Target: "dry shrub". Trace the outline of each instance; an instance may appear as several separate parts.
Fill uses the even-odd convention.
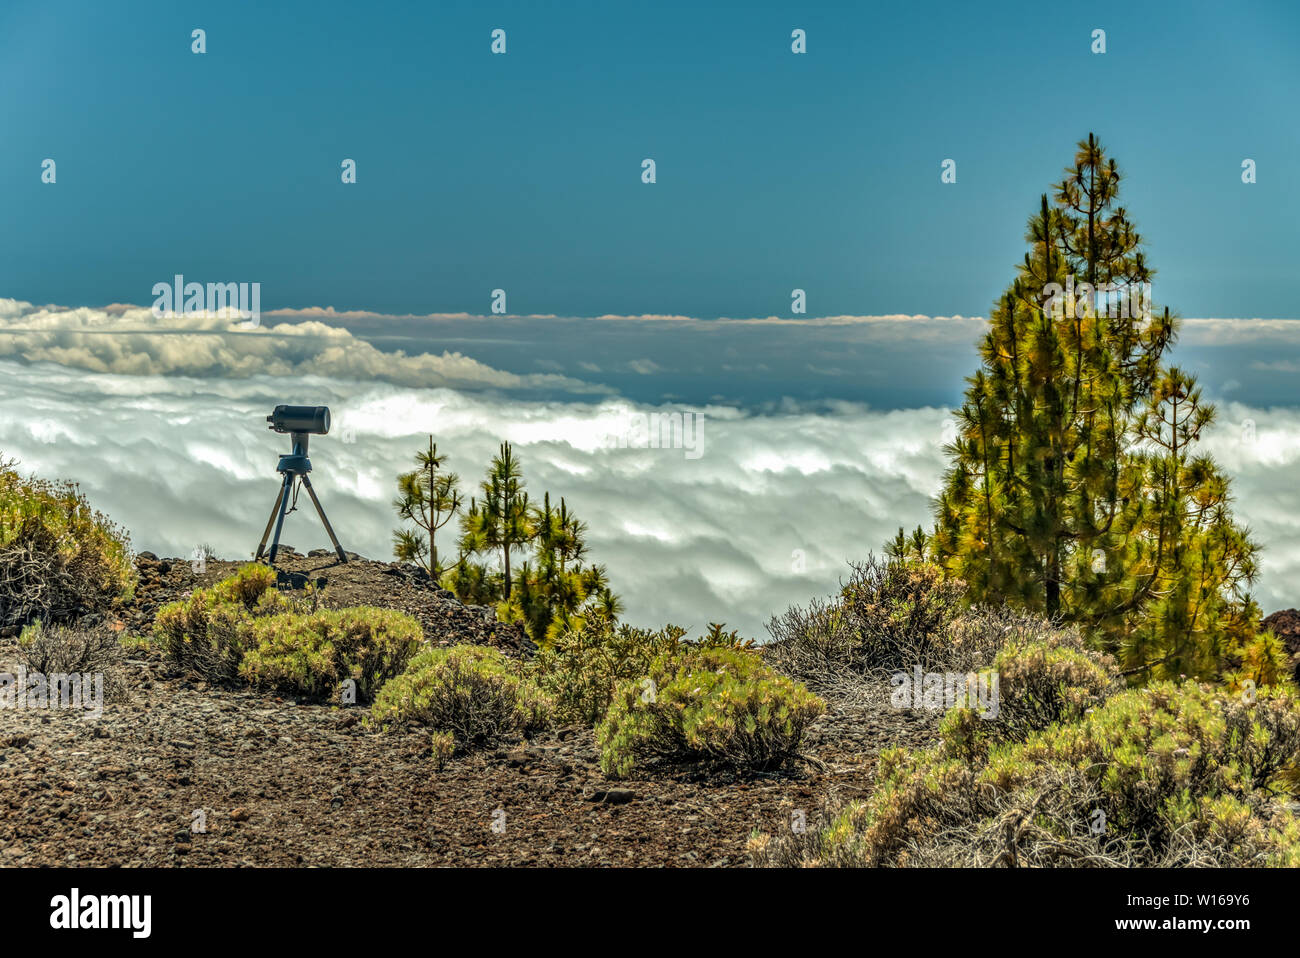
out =
[[[920,665],[924,671],[943,670],[948,663],[948,628],[963,608],[966,590],[962,581],[944,578],[943,569],[931,563],[894,561],[882,562],[871,559],[853,565],[850,579],[841,589],[841,604],[851,621],[856,638],[856,656],[861,670],[867,673],[893,672],[899,668]]]
[[[453,756],[455,749],[455,738],[452,733],[444,731],[434,731],[431,735],[430,743],[432,756],[436,770],[442,770]]]
[[[774,640],[762,648],[765,659],[775,669],[801,681],[828,700],[844,706],[880,705],[888,696],[888,677],[897,672],[911,673],[918,666],[925,672],[968,672],[988,668],[1000,647],[1017,635],[1051,629],[1041,618],[1004,609],[964,608],[965,585],[958,580],[944,579],[941,568],[928,562],[872,559],[855,564],[838,597],[828,601],[815,599],[806,608],[794,606],[768,624]]]
[[[123,667],[124,653],[121,647],[118,634],[106,625],[78,626],[47,626],[38,622],[23,631],[19,641],[19,660],[27,670],[48,676],[59,674],[102,674],[105,699],[117,699],[125,690]]]
[[[775,670],[805,683],[810,689],[832,701],[845,702],[863,698],[872,690],[879,694],[879,683],[867,682],[857,652],[857,633],[849,615],[839,603],[814,598],[807,608],[792,606],[782,615],[771,620],[767,626],[774,640],[761,648],[764,659]]]

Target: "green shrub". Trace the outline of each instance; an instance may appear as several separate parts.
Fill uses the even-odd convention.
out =
[[[1107,818],[1110,822],[1159,837],[1182,822],[1186,811],[1180,804],[1186,797],[1216,799],[1226,794],[1253,801],[1282,786],[1280,776],[1300,762],[1300,706],[1291,693],[1266,689],[1251,703],[1213,687],[1191,683],[1161,682],[1120,694],[1079,724],[1055,726],[1015,748],[994,752],[982,777],[1000,788],[1029,778],[1037,762],[1064,763],[1096,776],[1108,801]]]
[[[167,659],[182,671],[199,676],[210,681],[228,681],[237,675],[247,639],[249,615],[242,607],[217,601],[210,590],[197,589],[188,599],[168,604],[159,609],[154,622],[155,639]]]
[[[251,640],[252,621],[257,617],[282,613],[294,604],[275,590],[276,574],[273,568],[251,563],[211,587],[196,589],[189,598],[163,606],[155,616],[154,636],[164,655],[180,669],[211,681],[230,681],[238,675],[240,664]]]
[[[168,660],[182,670],[212,681],[243,680],[299,695],[321,698],[332,696],[344,680],[356,681],[358,697],[368,701],[385,681],[400,673],[416,650],[424,633],[411,617],[386,609],[360,607],[328,611],[320,607],[321,594],[310,587],[302,598],[279,593],[275,569],[251,562],[209,588],[196,589],[187,599],[163,606],[155,616],[154,639]]]
[[[651,664],[662,656],[674,657],[689,650],[707,648],[748,648],[753,644],[714,622],[706,635],[696,640],[688,640],[684,629],[670,624],[655,631],[615,623],[605,616],[594,613],[583,622],[581,628],[565,632],[541,649],[534,660],[538,684],[555,700],[557,721],[594,725],[607,713],[618,683],[625,680],[641,680],[649,675]]]
[[[105,611],[130,599],[136,582],[127,533],[91,507],[75,484],[20,478],[12,461],[0,459],[0,626],[24,625],[38,619],[51,624],[69,623],[86,614]]]
[[[686,631],[671,625],[656,631],[635,628],[627,624],[617,625],[603,617],[591,616],[580,629],[566,632],[540,650],[534,660],[538,685],[555,700],[557,720],[594,725],[608,710],[618,681],[639,678],[648,674],[649,665],[657,656],[677,650]]]
[[[949,755],[972,761],[996,742],[1020,741],[1056,723],[1075,722],[1124,686],[1112,657],[1088,650],[1076,629],[1053,630],[1049,628],[1015,636],[996,656],[991,671],[998,685],[998,706],[995,714],[983,718],[970,706],[951,709],[943,720],[940,732]]]
[[[620,681],[605,719],[597,729],[602,769],[612,777],[625,777],[639,763],[656,761],[674,763],[696,762],[745,770],[765,770],[781,766],[796,754],[806,727],[824,711],[824,703],[801,685],[770,670],[755,652],[729,648],[707,648],[656,657],[643,679]]]
[[[466,750],[490,746],[510,736],[545,728],[552,716],[553,702],[525,673],[522,665],[490,647],[460,645],[447,648],[424,649],[411,660],[405,672],[386,684],[375,699],[371,712],[372,722],[389,728],[417,724],[453,735],[457,749]]]
[[[212,594],[218,603],[236,603],[243,606],[245,610],[252,612],[262,603],[263,597],[274,592],[277,582],[277,573],[274,568],[258,563],[248,563],[237,570],[235,574],[217,582],[212,587]]]
[[[251,683],[316,698],[331,698],[345,680],[355,681],[358,700],[369,701],[384,683],[400,674],[415,653],[424,635],[421,626],[413,617],[387,608],[358,607],[335,610],[320,610],[310,613],[287,612],[251,620],[251,641],[239,667],[239,675]]]
[[[1300,757],[1300,704],[1287,692],[1267,690],[1253,703],[1197,683],[1161,683],[1117,694],[1075,723],[1054,724],[1022,741],[994,747],[985,765],[952,758],[937,750],[919,753],[897,750],[881,754],[877,787],[870,798],[825,815],[802,836],[755,836],[750,847],[755,864],[1046,866],[1300,865],[1300,823],[1279,799]]]

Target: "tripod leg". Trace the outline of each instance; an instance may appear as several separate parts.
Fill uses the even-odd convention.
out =
[[[341,547],[308,477],[304,475],[302,479],[303,484],[307,490],[338,555],[339,560],[343,563],[347,562],[346,554]]]
[[[267,539],[269,538],[275,520],[280,511],[282,502],[286,494],[286,484],[288,479],[287,475],[285,481],[283,482],[267,523],[257,551],[255,561],[260,561],[265,551]]]
[[[275,526],[269,558],[270,565],[274,565],[279,546],[280,535],[291,497],[290,493],[294,477],[293,473],[286,473],[284,486],[281,497],[278,515]]]

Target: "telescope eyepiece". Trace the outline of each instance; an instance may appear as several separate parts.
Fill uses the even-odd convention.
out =
[[[282,404],[275,407],[271,415],[266,418],[270,429],[279,433],[302,433],[322,435],[327,434],[330,428],[330,412],[327,406],[295,406]]]

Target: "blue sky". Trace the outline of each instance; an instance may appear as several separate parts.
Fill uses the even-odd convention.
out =
[[[148,304],[152,285],[179,272],[196,281],[260,281],[263,308],[321,306],[395,313],[488,312],[490,289],[505,288],[510,312],[570,315],[670,313],[699,317],[788,315],[792,287],[807,289],[809,314],[984,314],[1022,256],[1024,221],[1090,129],[1100,134],[1128,176],[1124,197],[1159,271],[1155,296],[1187,316],[1294,318],[1295,250],[1300,211],[1300,4],[1093,3],[1078,9],[1043,3],[966,4],[592,3],[4,3],[0,6],[0,211],[0,295],[65,305]],[[490,54],[490,30],[507,29],[507,55]],[[807,30],[808,54],[790,53],[790,30]],[[358,184],[340,183],[342,159],[358,161]],[[207,30],[207,54],[190,53],[190,30]],[[958,183],[939,183],[944,158],[958,161]],[[44,157],[57,160],[57,184],[39,182]],[[656,159],[658,183],[641,184],[641,160]],[[1106,29],[1107,53],[1089,52],[1092,29]],[[1258,183],[1241,184],[1240,162],[1257,161]]]
[[[1077,8],[1045,3],[812,4],[79,2],[0,0],[0,451],[41,476],[73,479],[146,550],[182,556],[204,542],[230,558],[250,554],[276,489],[279,445],[264,416],[278,402],[330,404],[340,427],[313,448],[318,483],[347,546],[375,558],[389,557],[393,480],[430,433],[470,482],[504,439],[517,445],[532,491],[562,495],[591,526],[591,544],[638,624],[728,622],[759,638],[769,615],[835,589],[849,559],[863,557],[904,525],[928,522],[946,462],[942,448],[988,312],[1025,253],[1024,224],[1090,130],[1099,134],[1127,176],[1122,197],[1158,270],[1153,297],[1189,318],[1169,361],[1193,370],[1221,412],[1206,446],[1233,478],[1239,512],[1266,544],[1259,594],[1266,611],[1294,605],[1300,566],[1300,404],[1300,314],[1293,295],[1300,211],[1300,3],[1093,3]],[[260,282],[262,326],[245,330],[217,317],[152,315],[153,286],[180,273],[192,282]],[[704,417],[705,450],[609,447],[600,437],[663,410]],[[302,549],[325,544],[323,530],[297,516],[288,540]],[[494,288],[506,289],[509,316],[485,318]],[[790,317],[793,288],[807,290],[807,315]],[[507,30],[507,54],[489,52],[493,28]],[[357,160],[358,183],[339,181],[344,158]],[[807,54],[789,51],[794,28],[807,31]],[[642,159],[656,160],[658,183],[641,183]],[[1257,162],[1257,184],[1241,183],[1242,159]],[[43,159],[57,161],[57,183],[41,183]],[[207,53],[191,53],[193,29],[206,30]],[[939,181],[946,158],[957,161],[957,183]],[[1089,51],[1096,28],[1106,30],[1107,53]]]

